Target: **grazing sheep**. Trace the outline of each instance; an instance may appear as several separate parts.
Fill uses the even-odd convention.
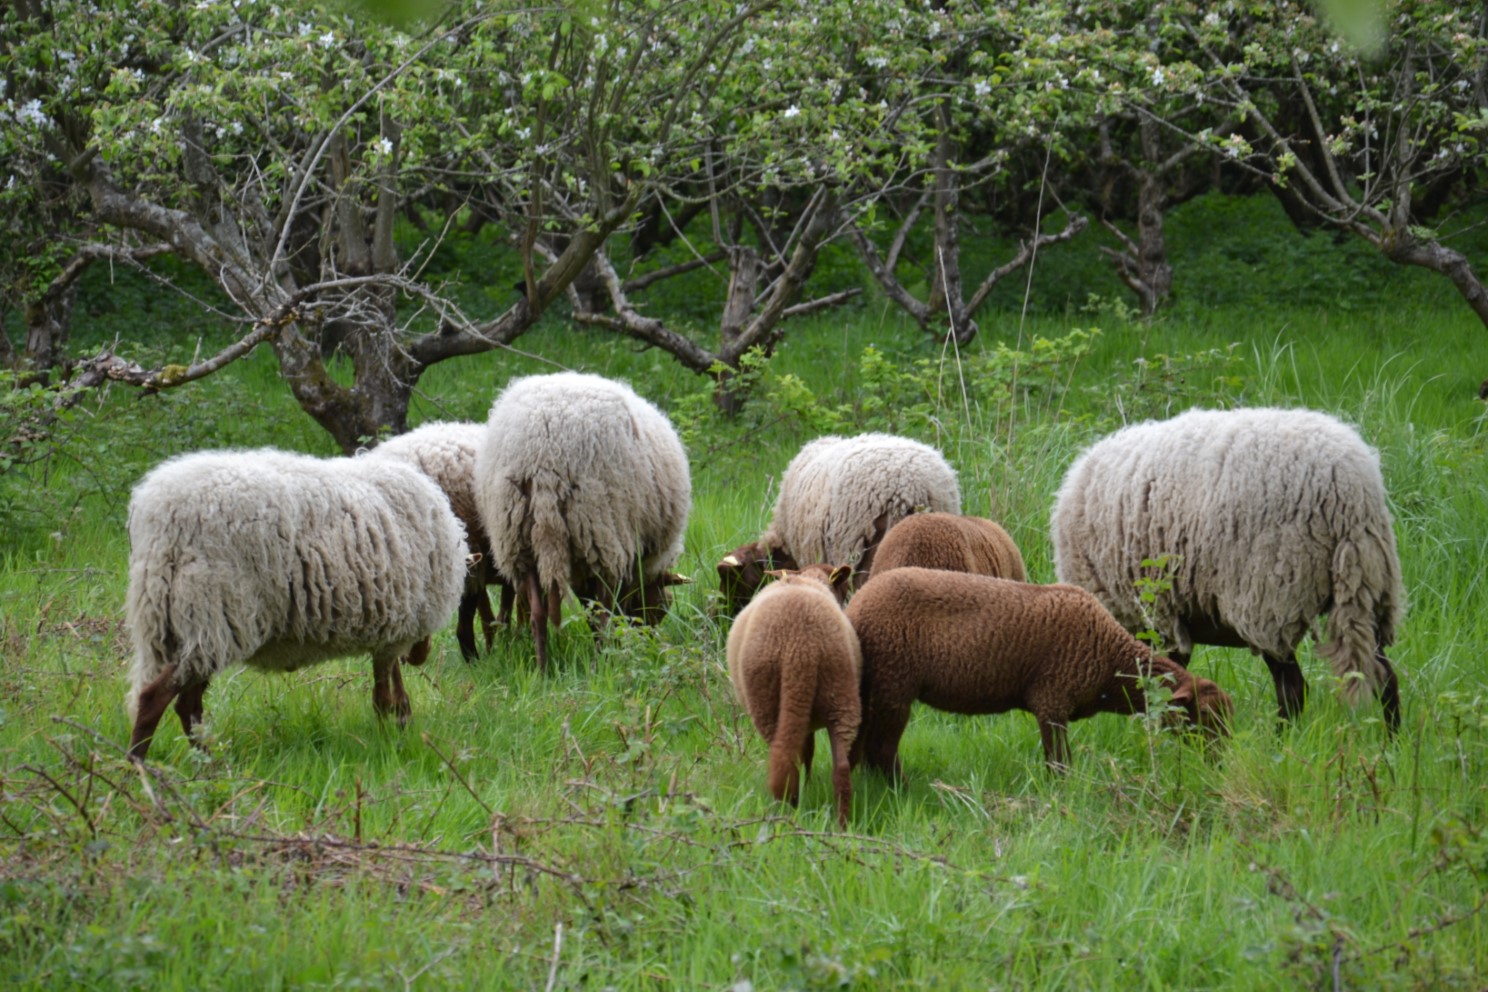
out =
[[[797,806],[799,794],[798,759],[809,775],[813,755],[815,731],[825,727],[829,734],[839,824],[846,826],[851,798],[849,753],[860,723],[859,679],[862,665],[857,639],[840,606],[852,571],[848,566],[811,565],[799,572],[771,571],[778,580],[760,591],[736,618],[727,642],[728,667],[735,694],[770,747],[768,781],[773,797]]]
[[[498,572],[511,583],[528,604],[539,666],[547,669],[547,623],[559,624],[562,595],[571,588],[581,601],[598,604],[605,612],[623,612],[649,623],[659,622],[670,599],[666,587],[688,580],[668,571],[680,555],[691,502],[689,466],[682,444],[665,414],[623,384],[594,375],[560,373],[513,380],[494,401],[475,466],[477,501]]]
[[[1193,676],[1178,664],[1159,656],[1124,630],[1088,591],[1070,585],[1035,585],[976,575],[903,566],[876,576],[850,601],[845,612],[858,636],[863,658],[863,722],[853,756],[888,775],[901,775],[897,751],[914,702],[962,714],[998,713],[1018,708],[1032,713],[1038,720],[1046,762],[1054,769],[1068,766],[1070,754],[1065,730],[1069,721],[1104,712],[1127,713],[1144,712],[1147,702],[1137,680],[1148,675],[1165,676],[1173,683],[1172,704],[1181,706],[1188,721],[1213,736],[1225,733],[1231,708],[1230,700],[1214,683]]]
[[[1028,579],[1021,553],[1009,534],[998,524],[985,518],[933,512],[910,515],[892,527],[878,546],[872,568],[873,577],[898,567],[920,567],[1005,578],[1022,582]]]
[[[474,481],[476,455],[486,430],[485,424],[433,422],[383,442],[366,456],[376,458],[394,458],[412,465],[433,479],[445,493],[456,516],[465,527],[471,564],[458,612],[456,634],[462,657],[468,662],[478,657],[473,623],[478,612],[482,623],[486,650],[492,647],[494,626],[509,623],[514,595],[511,586],[501,580],[492,564],[489,545],[476,503]],[[486,587],[492,584],[500,586],[500,615],[493,617]]]
[[[133,490],[127,519],[131,545],[126,617],[135,649],[129,705],[134,718],[129,754],[143,760],[160,719],[172,699],[188,737],[203,715],[202,699],[212,676],[236,664],[286,672],[335,657],[372,652],[374,669],[374,709],[405,724],[411,712],[399,669],[400,657],[416,664],[427,658],[430,637],[455,610],[466,573],[465,536],[442,491],[421,472],[393,461],[364,458],[321,459],[269,449],[196,453],[173,458],[151,471]]]
[[[1166,421],[1134,424],[1094,444],[1073,463],[1058,494],[1051,520],[1057,577],[1092,590],[1129,631],[1154,627],[1174,648],[1173,657],[1186,664],[1195,643],[1246,647],[1262,655],[1273,677],[1282,719],[1302,713],[1306,685],[1294,651],[1321,613],[1329,613],[1326,642],[1317,651],[1330,660],[1351,703],[1366,685],[1379,695],[1387,725],[1393,733],[1400,723],[1398,679],[1382,647],[1392,644],[1404,604],[1400,565],[1377,454],[1350,428],[1331,416],[1309,410],[1264,408],[1227,411],[1194,410]],[[1143,615],[1136,582],[1154,572],[1142,562],[1168,556],[1170,586]]]
[[[855,583],[870,572],[876,547],[891,526],[918,510],[960,513],[960,494],[955,472],[938,451],[917,441],[891,435],[871,433],[848,438],[826,436],[807,443],[787,465],[770,525],[758,541],[738,547],[719,563],[718,570],[726,610],[736,613],[760,587],[765,570],[831,561],[855,563]]]

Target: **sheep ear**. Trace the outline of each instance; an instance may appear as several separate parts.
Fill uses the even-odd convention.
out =
[[[670,586],[692,584],[693,580],[689,577],[678,573],[668,572],[664,572],[657,578],[658,585],[665,587]]]
[[[1190,721],[1194,723],[1198,723],[1198,707],[1196,693],[1197,679],[1191,675],[1186,678],[1174,677],[1178,683],[1170,698],[1170,704],[1184,708]]]
[[[742,564],[740,560],[733,554],[729,554],[723,558],[719,564],[721,566],[740,567]]]
[[[776,569],[764,571],[766,576],[777,579],[782,579],[793,573],[785,569]]]
[[[834,586],[842,585],[850,579],[853,573],[852,567],[847,565],[842,565],[833,569],[829,576],[829,583]]]

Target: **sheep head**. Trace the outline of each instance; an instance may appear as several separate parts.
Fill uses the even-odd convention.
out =
[[[783,569],[769,570],[765,574],[778,580],[793,580],[827,586],[840,606],[844,604],[854,576],[854,569],[848,565],[813,564],[796,571]]]
[[[656,625],[662,621],[671,602],[670,586],[691,584],[692,578],[670,571],[664,571],[655,577],[647,580],[628,579],[621,587],[615,599],[616,609],[621,613],[648,625]]]
[[[782,550],[773,550],[755,542],[737,548],[722,559],[717,567],[723,603],[720,611],[729,616],[736,615],[749,601],[764,582],[768,571],[772,569],[796,569],[797,565],[792,557]]]
[[[1169,704],[1181,708],[1183,719],[1189,727],[1199,730],[1209,740],[1216,741],[1229,736],[1229,729],[1233,713],[1233,704],[1229,696],[1213,681],[1195,676],[1186,669],[1166,658],[1154,657],[1152,661],[1152,672],[1170,677],[1175,685]]]

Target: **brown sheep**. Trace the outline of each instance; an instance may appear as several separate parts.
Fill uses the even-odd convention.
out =
[[[1229,697],[1213,683],[1158,655],[1123,629],[1091,593],[1070,585],[1034,585],[981,576],[907,567],[879,574],[856,595],[845,612],[857,632],[863,657],[863,726],[854,750],[853,765],[862,760],[887,775],[902,775],[897,752],[914,701],[954,713],[980,714],[1022,709],[1037,717],[1047,764],[1056,771],[1067,767],[1071,758],[1065,730],[1069,721],[1107,712],[1128,714],[1145,711],[1147,700],[1137,681],[1147,675],[1165,676],[1173,686],[1171,703],[1182,708],[1188,721],[1212,736],[1225,735],[1232,707]]]
[[[1021,553],[1009,534],[995,522],[984,518],[929,511],[909,516],[893,526],[878,546],[871,572],[873,577],[898,567],[920,567],[997,577],[1022,582],[1027,581],[1027,573]]]
[[[771,571],[779,580],[762,589],[738,616],[727,641],[727,662],[734,691],[763,738],[770,743],[768,782],[773,797],[797,806],[799,799],[798,759],[809,774],[814,752],[814,731],[826,727],[830,741],[839,825],[846,826],[851,797],[849,754],[861,720],[859,684],[862,665],[858,642],[840,606],[853,570],[847,566],[812,565],[799,572]]]

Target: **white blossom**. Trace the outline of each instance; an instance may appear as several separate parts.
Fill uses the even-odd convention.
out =
[[[391,154],[393,150],[393,144],[388,137],[382,136],[376,141],[375,145],[379,154],[386,156]]]
[[[50,123],[50,119],[43,110],[39,99],[33,99],[20,107],[16,114],[16,119],[23,124],[45,125]]]
[[[989,95],[991,91],[991,84],[986,80],[978,80],[974,86],[974,94],[978,97],[985,97]]]
[[[329,49],[336,44],[336,38],[331,32],[327,31],[317,39],[318,44],[323,48]]]
[[[1165,77],[1164,70],[1160,66],[1153,69],[1152,76],[1152,83],[1159,86],[1163,84]]]
[[[800,114],[800,108],[792,103],[783,113],[783,117],[786,119],[794,118]]]

